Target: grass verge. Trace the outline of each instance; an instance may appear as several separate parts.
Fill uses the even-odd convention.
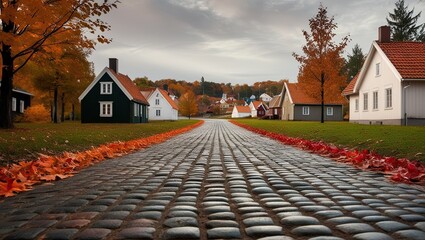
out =
[[[344,147],[362,150],[365,149],[372,151],[384,156],[392,156],[400,158],[407,158],[411,160],[416,160],[425,162],[425,127],[401,126],[362,125],[358,124],[353,124],[346,122],[326,122],[322,124],[318,122],[277,121],[246,119],[239,119],[235,121],[257,128],[258,128],[292,137],[296,137],[316,141],[322,141],[333,144],[340,147]]]
[[[181,120],[177,121],[156,121],[145,124],[82,124],[78,122],[67,122],[59,124],[43,123],[21,123],[15,124],[15,129],[5,130],[0,130],[0,165],[2,166],[24,160],[32,160],[38,157],[39,154],[56,155],[66,151],[71,152],[82,151],[107,143],[117,141],[126,141],[135,139],[148,137],[157,134],[185,127],[196,123],[199,120]]]

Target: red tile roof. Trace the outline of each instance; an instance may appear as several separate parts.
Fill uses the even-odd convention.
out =
[[[118,73],[109,68],[109,69],[119,81],[132,97],[133,99],[131,100],[144,104],[149,105],[148,101],[146,99],[142,94],[138,88],[128,76]]]
[[[379,46],[389,59],[395,67],[400,74],[403,79],[425,79],[425,42],[397,42],[381,43],[377,42]]]
[[[168,94],[168,92],[162,89],[159,89],[159,90],[163,96],[168,102],[171,106],[172,108],[177,110],[179,109],[177,105],[171,98]]]
[[[263,103],[260,101],[254,101],[252,102],[255,109],[256,109]]]
[[[241,113],[251,113],[251,110],[249,106],[235,106],[238,112]]]
[[[321,104],[321,101],[314,98],[308,95],[304,90],[299,87],[297,83],[286,83],[287,87],[287,91],[288,90],[292,100],[293,105],[294,104]],[[332,102],[326,101],[326,98],[325,100],[325,104],[342,104],[344,103]]]
[[[342,95],[345,96],[350,95],[354,93],[354,88],[356,84],[358,79],[359,73],[350,81],[350,82],[344,90],[343,89]]]

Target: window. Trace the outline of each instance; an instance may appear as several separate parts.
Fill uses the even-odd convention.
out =
[[[102,82],[100,83],[100,87],[101,89],[100,94],[112,94],[112,82]]]
[[[307,106],[304,106],[302,109],[302,114],[305,115],[310,115],[309,110],[311,109]]]
[[[368,110],[368,93],[364,93],[363,96],[364,99],[363,104],[363,110],[366,111]]]
[[[20,113],[23,113],[24,112],[25,104],[24,106],[24,101],[22,100],[20,100]]]
[[[385,88],[386,97],[385,104],[385,108],[392,108],[392,88],[387,88],[386,90]]]
[[[134,103],[134,115],[135,117],[139,116],[139,108],[138,104]]]
[[[359,111],[359,99],[355,99],[355,111]]]
[[[17,102],[16,98],[13,97],[12,100],[12,111],[15,111],[16,113],[17,106]]]
[[[160,116],[161,114],[161,110],[156,110],[156,116]]]
[[[112,115],[112,107],[113,102],[99,102],[100,104],[100,117],[112,117],[113,113]]]
[[[376,110],[378,109],[378,91],[374,91],[373,94],[373,109]]]
[[[333,107],[327,107],[327,116],[333,116]]]
[[[380,75],[380,63],[376,63],[376,67],[375,71],[376,69],[375,75],[378,76]]]
[[[160,105],[160,99],[155,99],[155,105]]]

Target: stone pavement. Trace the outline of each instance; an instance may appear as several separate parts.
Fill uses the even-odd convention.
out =
[[[287,146],[247,131],[224,121],[207,121],[203,126],[165,142],[127,156],[105,161],[82,171],[74,177],[60,181],[36,186],[34,190],[0,201],[0,239],[262,239],[266,240],[291,239],[425,239],[425,192],[418,187],[391,183],[378,173],[364,172],[343,164]]]

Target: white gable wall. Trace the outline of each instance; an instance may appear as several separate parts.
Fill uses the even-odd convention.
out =
[[[149,97],[148,101],[150,105],[149,108],[149,120],[178,120],[178,112],[177,110],[172,108],[171,106],[157,88]],[[160,116],[156,116],[157,110],[160,110]],[[156,99],[159,99],[159,103],[157,106],[156,102]]]
[[[257,117],[257,110],[254,105],[253,102],[253,100],[249,105],[249,106],[251,110],[251,116],[253,117]]]
[[[401,100],[402,92],[401,94],[402,89],[400,80],[394,73],[394,69],[385,56],[381,55],[382,52],[378,51],[374,51],[373,56],[368,67],[367,68],[360,86],[358,98],[359,98],[359,111],[355,113],[355,97],[350,97],[350,121],[354,121],[358,120],[367,122],[368,121],[395,120],[396,121],[402,118]],[[385,89],[392,88],[392,108],[385,109]],[[378,90],[378,109],[374,110],[373,107],[373,92]],[[368,110],[364,110],[364,93],[368,93]],[[380,63],[380,75],[376,76],[376,63]]]

